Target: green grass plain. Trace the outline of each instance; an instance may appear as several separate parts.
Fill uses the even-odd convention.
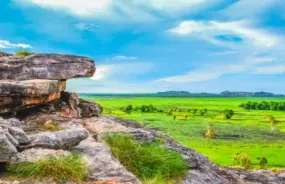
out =
[[[97,97],[89,98],[89,100],[93,100],[100,104],[104,107],[104,114],[107,114],[118,117],[135,120],[145,124],[152,128],[158,128],[165,133],[184,145],[197,151],[209,157],[214,162],[223,166],[233,166],[233,154],[244,152],[250,155],[253,168],[259,168],[257,157],[264,156],[268,159],[267,168],[285,168],[285,112],[277,111],[271,111],[245,110],[238,105],[248,101],[254,101],[258,102],[265,101],[285,101],[285,98],[266,98],[218,97],[126,97],[112,97]],[[168,116],[167,113],[149,113],[133,112],[129,114],[123,112],[118,108],[126,106],[130,104],[136,106],[153,104],[156,107],[165,111],[172,108],[177,108],[194,109],[192,108],[202,109],[206,108],[208,111],[205,116],[193,115],[192,112],[176,112],[177,118],[175,121],[172,116]],[[219,132],[215,139],[207,140],[204,136],[209,122],[215,130]],[[277,126],[278,131],[272,132],[270,124],[265,116],[270,113],[280,122]],[[230,120],[225,120],[219,113],[226,109],[233,109],[235,114]],[[184,119],[185,114],[188,114],[188,119]]]

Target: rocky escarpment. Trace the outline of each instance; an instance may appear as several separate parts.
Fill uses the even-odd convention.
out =
[[[182,180],[182,184],[242,184],[246,183],[253,184],[281,184],[285,183],[285,172],[276,173],[263,170],[255,171],[237,170],[221,167],[213,163],[206,157],[189,148],[185,147],[159,131],[145,127],[134,121],[100,115],[103,109],[99,104],[81,99],[76,93],[65,92],[67,79],[78,77],[91,77],[95,71],[95,63],[90,59],[85,57],[50,54],[37,54],[25,57],[18,57],[0,52],[0,163],[11,163],[34,162],[48,156],[67,156],[78,152],[88,164],[88,183],[129,184],[137,184],[141,183],[138,178],[128,171],[122,165],[112,154],[108,145],[101,141],[105,134],[131,134],[135,138],[143,142],[153,142],[157,140],[163,140],[163,146],[180,153],[190,166],[187,176]],[[53,181],[15,181],[17,183],[56,183]],[[57,126],[57,130],[53,131],[42,129],[51,126]],[[2,182],[0,177],[0,183],[9,184],[14,182],[6,180]]]

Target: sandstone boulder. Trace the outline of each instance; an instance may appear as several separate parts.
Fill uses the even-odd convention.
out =
[[[77,145],[83,140],[87,138],[88,138],[89,134],[88,133],[85,129],[66,129],[68,130],[64,130],[55,132],[46,132],[33,135],[30,135],[29,137],[31,141],[31,144],[22,148],[31,147],[35,147],[51,149],[68,149],[73,147]]]
[[[85,57],[75,56],[71,55],[49,54],[33,54],[33,55],[22,57],[24,56],[8,56],[0,57],[0,80],[10,79],[11,80],[19,80],[42,79],[49,79],[64,80],[72,78],[85,77],[90,77],[94,75],[95,69],[95,65],[93,60],[89,58]]]
[[[0,81],[0,96],[12,96],[31,97],[37,97],[45,95],[53,94],[58,92],[65,91],[66,87],[66,81],[52,80],[36,79],[38,80],[30,80],[18,81],[4,80]]]
[[[89,117],[98,116],[102,113],[103,109],[100,105],[94,102],[91,102],[86,100],[80,99],[79,107],[81,110],[81,116],[84,117]]]

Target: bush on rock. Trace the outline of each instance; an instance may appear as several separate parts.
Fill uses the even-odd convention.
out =
[[[137,141],[133,140],[133,138],[129,136],[119,135],[109,135],[104,138],[107,143],[110,147],[113,154],[126,168],[128,170],[136,175],[140,179],[145,182],[148,181],[155,180],[156,182],[161,181],[162,183],[166,183],[178,181],[184,177],[188,169],[188,166],[186,162],[178,152],[170,151],[166,148],[154,143],[141,143]]]

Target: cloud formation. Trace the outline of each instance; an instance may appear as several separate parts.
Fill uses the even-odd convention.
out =
[[[242,43],[247,44],[253,45],[257,47],[271,47],[275,46],[280,43],[281,39],[278,35],[273,34],[265,30],[253,28],[250,22],[246,21],[233,21],[229,22],[213,21],[200,21],[191,20],[187,21],[183,21],[176,27],[169,29],[168,32],[179,36],[191,36],[209,41],[211,43],[220,46],[226,46],[234,48]]]
[[[19,43],[15,44],[10,42],[11,41],[4,40],[0,40],[0,48],[21,48],[25,49],[32,48],[31,46],[27,44]]]
[[[176,16],[191,12],[191,10],[195,10],[202,6],[206,6],[210,2],[218,2],[222,0],[130,0],[128,1],[122,0],[67,0],[15,0],[13,1],[26,3],[38,6],[42,8],[49,9],[64,11],[75,16],[86,18],[101,19],[115,19],[136,20],[134,21],[143,20],[152,20],[157,19],[156,14]]]

